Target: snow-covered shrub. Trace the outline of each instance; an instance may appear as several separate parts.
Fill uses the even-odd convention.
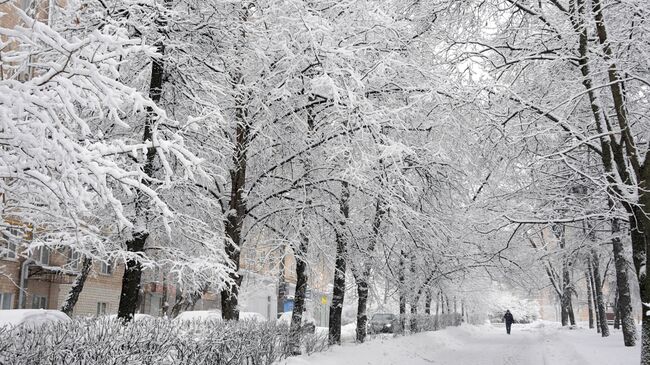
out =
[[[57,364],[99,364],[103,365],[130,364],[270,364],[290,355],[288,328],[285,324],[273,322],[243,321],[185,321],[181,322],[162,319],[142,320],[125,325],[117,320],[80,319],[67,323],[46,325],[34,331],[26,328],[0,329],[3,340],[0,346],[0,363],[20,365]],[[307,333],[303,339],[305,352],[309,353],[326,349],[326,337]]]

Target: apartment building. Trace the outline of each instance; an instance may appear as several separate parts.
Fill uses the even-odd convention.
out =
[[[1,309],[59,309],[67,297],[80,265],[80,256],[67,249],[52,249],[43,247],[27,253],[24,243],[30,239],[30,234],[27,230],[12,229],[11,236],[5,235],[0,236],[0,246],[3,250],[0,259],[0,299]],[[98,261],[93,264],[92,270],[73,312],[74,315],[99,315],[111,313],[117,310],[121,285],[121,279],[123,272],[123,266]]]

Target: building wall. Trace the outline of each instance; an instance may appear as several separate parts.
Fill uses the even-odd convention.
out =
[[[17,286],[20,280],[20,264],[18,260],[1,259],[0,262],[0,293],[12,293],[13,299],[12,308],[17,308],[18,297],[19,291]]]
[[[245,312],[253,312],[261,314],[268,319],[275,319],[277,312],[277,280],[273,277],[265,276],[247,271],[242,272],[243,277],[239,300],[240,304],[240,311]]]

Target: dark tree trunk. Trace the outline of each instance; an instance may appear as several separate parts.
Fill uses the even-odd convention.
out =
[[[368,296],[369,290],[367,281],[364,279],[357,279],[357,291],[358,299],[357,316],[356,337],[356,341],[360,343],[364,342],[366,335],[368,318],[367,317],[367,306]]]
[[[425,314],[430,316],[431,312],[432,296],[431,289],[427,289],[426,291],[425,304]]]
[[[246,99],[245,95],[237,95],[235,115],[236,122],[234,147],[232,161],[232,167],[229,172],[231,183],[230,195],[225,223],[225,232],[227,239],[225,243],[225,251],[234,266],[233,271],[229,276],[231,280],[231,285],[221,292],[222,317],[226,320],[239,320],[238,297],[242,279],[239,273],[240,263],[240,255],[244,242],[242,236],[242,230],[246,214],[247,206],[245,198],[245,191],[247,171],[247,153],[250,140],[250,125],[247,120]]]
[[[620,232],[620,224],[618,219],[614,218],[611,222],[613,236],[612,241],[613,252],[616,272],[616,286],[617,298],[616,313],[621,322],[625,346],[635,346],[637,338],[636,328],[632,308],[632,301],[627,270],[627,260],[625,260],[623,243],[618,235]]]
[[[399,333],[404,334],[406,321],[405,322],[406,314],[406,298],[405,294],[402,290],[399,294],[399,312],[400,316]]]
[[[620,329],[620,324],[621,320],[620,315],[619,301],[619,297],[618,290],[616,290],[615,293],[614,307],[614,311],[615,317],[613,327],[615,329]]]
[[[69,293],[60,310],[71,318],[75,306],[78,300],[79,296],[83,289],[84,285],[89,273],[92,266],[92,259],[84,256],[82,260],[81,270],[77,275],[72,285]]]
[[[447,295],[445,295],[445,305],[447,312],[447,314],[451,314],[451,310],[450,303],[449,299]]]
[[[440,291],[436,296],[436,311],[434,325],[434,330],[438,330],[440,325],[440,306],[442,295],[442,294]]]
[[[573,301],[569,300],[568,313],[571,326],[575,326],[576,324],[574,311],[573,307],[572,302]]]
[[[177,284],[175,292],[175,302],[171,309],[170,317],[172,318],[176,318],[180,313],[182,309],[182,301],[183,303],[182,291],[179,285]]]
[[[464,321],[465,314],[465,311],[464,302],[461,302],[461,317]]]
[[[336,253],[332,301],[330,306],[329,327],[329,336],[328,340],[330,345],[335,344],[340,344],[341,340],[341,317],[345,294],[347,251],[347,238],[346,227],[349,216],[349,199],[350,195],[348,183],[343,181],[340,202],[340,207],[341,215],[339,231],[336,234],[336,238],[337,248]]]
[[[609,336],[609,328],[607,323],[606,312],[605,304],[602,291],[602,286],[599,271],[599,258],[597,252],[593,249],[591,263],[595,285],[594,287],[596,295],[597,314],[599,319],[601,337],[605,337]]]
[[[357,294],[358,298],[356,336],[356,342],[363,343],[367,334],[367,305],[369,289],[368,283],[370,276],[372,266],[372,262],[370,258],[374,253],[379,236],[382,219],[385,212],[381,199],[377,197],[375,204],[375,214],[373,219],[372,232],[373,235],[370,239],[367,250],[364,254],[367,258],[362,266],[361,274],[355,276],[357,284]]]
[[[142,266],[137,258],[127,260],[123,278],[118,311],[118,318],[128,322],[132,320],[138,305],[142,273]],[[127,251],[139,255],[143,253],[146,241],[149,235],[147,228],[149,219],[146,207],[144,193],[138,190],[135,205],[135,217],[136,223],[131,239],[126,242]],[[165,44],[161,40],[154,45],[161,58],[153,58],[151,66],[151,75],[149,89],[149,96],[152,101],[158,104],[161,99],[164,80],[164,66]],[[157,117],[154,113],[152,108],[148,106],[143,135],[143,142],[153,142],[153,128]],[[149,179],[154,176],[154,162],[157,152],[156,148],[152,146],[147,149],[143,171]],[[166,15],[161,14],[156,21],[157,29],[162,33],[167,24]],[[169,9],[171,5],[171,0],[164,0],[165,7]],[[149,186],[150,180],[144,180],[144,185]]]
[[[564,294],[560,299],[560,305],[561,319],[561,323],[563,327],[568,325],[568,314],[567,305]]]
[[[127,261],[122,281],[122,286],[118,310],[118,318],[128,322],[132,320],[137,308],[138,304],[141,285],[142,267],[139,259],[128,259]],[[139,232],[141,233],[135,233],[132,240],[127,241],[127,250],[132,253],[141,253],[143,252],[148,233]]]
[[[296,260],[296,286],[294,300],[294,306],[291,319],[290,332],[291,341],[290,344],[293,355],[299,355],[301,351],[300,352],[302,325],[302,319],[303,313],[306,309],[305,304],[305,299],[306,295],[308,278],[307,265],[307,253],[309,245],[309,239],[305,234],[301,234],[301,240],[298,251],[294,253]]]
[[[589,329],[593,329],[594,327],[594,318],[592,290],[591,280],[589,275],[586,271],[585,274],[585,279],[587,290],[588,312]]]
[[[402,250],[400,253],[399,269],[398,277],[399,309],[400,318],[399,329],[400,333],[403,334],[405,333],[406,315],[406,310],[407,298],[405,277],[406,265],[405,258],[406,260],[406,253]]]
[[[161,312],[162,316],[166,317],[168,315],[169,307],[169,303],[168,282],[166,273],[163,272],[162,277],[162,295]]]
[[[283,248],[281,257],[279,263],[278,284],[277,307],[277,317],[279,319],[280,313],[284,312],[284,302],[286,294],[285,269],[286,271],[285,262],[285,249]]]
[[[419,295],[418,295],[414,298],[413,302],[410,307],[410,331],[411,333],[415,333],[419,332],[419,329],[417,323],[417,317],[418,309]]]
[[[587,261],[589,276],[590,281],[592,290],[592,299],[594,308],[594,314],[596,325],[597,334],[598,332],[599,334],[601,330],[599,313],[598,311],[597,300],[597,296],[596,292],[595,287],[596,286],[591,263],[589,258],[588,257]]]

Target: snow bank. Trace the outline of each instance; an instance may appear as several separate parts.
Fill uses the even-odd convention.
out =
[[[38,327],[48,323],[67,322],[71,320],[69,317],[62,312],[57,310],[33,309],[15,309],[13,310],[0,310],[0,327],[14,327],[19,326]]]

